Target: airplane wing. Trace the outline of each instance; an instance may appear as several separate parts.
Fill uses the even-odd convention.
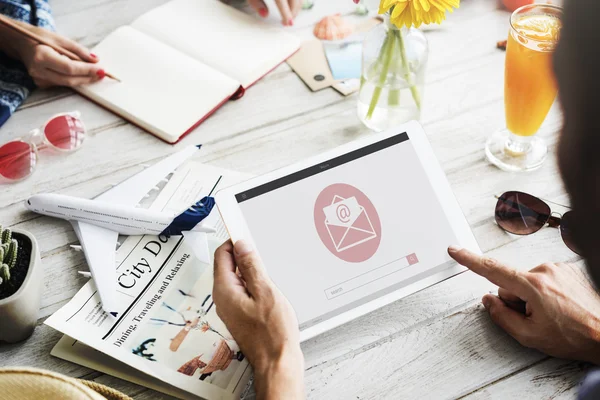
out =
[[[103,309],[116,317],[116,262],[115,258],[118,233],[104,228],[82,222],[75,221],[71,221],[73,227],[82,247],[95,284],[101,299]]]
[[[116,317],[116,265],[115,256],[118,233],[82,222],[71,221],[85,254],[86,259],[102,302],[103,309]],[[139,203],[150,190],[200,149],[200,145],[189,146],[126,180],[113,188],[96,197],[97,200],[123,205],[134,206]]]
[[[99,200],[116,204],[133,206],[139,203],[147,193],[163,179],[172,172],[200,149],[201,145],[192,145],[170,156],[139,173],[131,177],[118,185],[96,197],[95,200]]]

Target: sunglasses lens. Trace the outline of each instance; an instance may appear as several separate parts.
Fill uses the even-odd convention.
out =
[[[536,232],[543,227],[550,217],[551,211],[549,206],[540,199],[525,193],[519,192],[505,192],[498,200],[495,211],[495,218],[498,225],[507,232],[520,235],[527,235]]]
[[[77,118],[71,115],[61,115],[50,120],[46,125],[44,129],[44,133],[46,138],[51,145],[59,149],[69,151],[75,150],[80,147],[85,137],[85,128],[82,122]]]
[[[32,147],[27,143],[20,141],[12,141],[0,147],[0,175],[11,180],[17,180],[22,179],[30,175],[33,171],[37,163],[37,155]]]
[[[560,230],[562,238],[567,247],[574,252],[579,255],[581,255],[580,251],[575,244],[572,233],[573,226],[574,226],[573,214],[571,211],[564,214],[561,220],[560,226]]]

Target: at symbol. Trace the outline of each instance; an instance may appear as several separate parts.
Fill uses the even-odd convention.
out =
[[[336,209],[336,213],[338,218],[341,222],[345,223],[349,221],[351,217],[351,212],[348,206],[344,204],[340,204]]]

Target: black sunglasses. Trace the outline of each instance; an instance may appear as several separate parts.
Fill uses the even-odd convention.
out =
[[[551,227],[559,229],[564,242],[570,250],[580,255],[579,251],[573,240],[571,228],[573,225],[573,211],[568,211],[562,215],[552,212],[550,206],[543,200],[529,194],[517,191],[509,191],[499,196],[495,210],[495,219],[498,225],[507,232],[517,235],[527,235],[532,234],[538,231],[547,224]]]

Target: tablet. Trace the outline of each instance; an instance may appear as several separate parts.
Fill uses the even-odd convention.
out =
[[[259,253],[271,278],[291,303],[297,314],[302,340],[310,338],[466,270],[448,257],[447,246],[455,244],[480,253],[477,243],[421,126],[415,121],[392,130],[369,136],[301,162],[219,191],[216,195],[216,204],[233,241],[248,240]]]

